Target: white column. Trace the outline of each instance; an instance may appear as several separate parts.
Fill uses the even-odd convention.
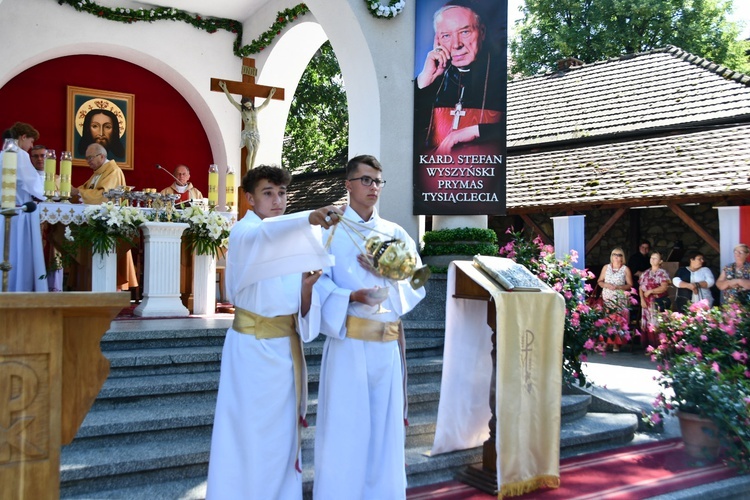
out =
[[[193,314],[200,315],[214,315],[216,308],[216,258],[212,255],[199,255],[195,254],[193,261]]]
[[[144,288],[143,301],[134,311],[134,315],[146,317],[167,316],[171,317],[180,316],[189,316],[189,311],[183,305],[180,299],[180,263],[181,235],[188,226],[188,223],[156,222],[149,222],[141,225],[144,236]]]
[[[92,292],[117,292],[117,255],[115,251],[102,255],[98,253],[93,253],[92,257],[91,288]]]

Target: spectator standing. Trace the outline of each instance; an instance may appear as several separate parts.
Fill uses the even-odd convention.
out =
[[[688,265],[678,269],[675,276],[672,281],[674,286],[678,288],[675,304],[675,311],[682,311],[688,304],[697,302],[701,300],[707,300],[709,308],[713,305],[713,297],[710,291],[711,286],[715,283],[714,277],[710,269],[703,267],[704,262],[704,258],[703,254],[697,251],[691,251],[686,254]]]
[[[624,263],[625,254],[621,247],[615,247],[610,254],[610,263],[603,267],[599,277],[598,283],[602,290],[602,298],[607,308],[618,310],[623,315],[626,325],[629,321],[628,293],[633,287],[633,279],[630,269]],[[613,342],[613,352],[618,352],[623,340],[618,337]]]

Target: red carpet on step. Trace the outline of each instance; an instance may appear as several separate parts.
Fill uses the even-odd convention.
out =
[[[737,472],[720,464],[706,464],[690,457],[685,452],[680,438],[563,459],[560,466],[561,484],[558,489],[544,489],[513,498],[518,500],[535,499],[549,500],[556,499],[574,500],[615,499],[632,500],[643,499],[725,479],[735,476]],[[495,498],[495,496],[481,492],[465,484],[453,481],[445,483],[409,489],[407,493],[407,500],[475,500]]]

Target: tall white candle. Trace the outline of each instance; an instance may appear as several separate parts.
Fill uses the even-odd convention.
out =
[[[3,149],[2,187],[1,194],[0,208],[5,209],[12,209],[16,207],[17,175],[17,147],[13,139],[6,139]]]

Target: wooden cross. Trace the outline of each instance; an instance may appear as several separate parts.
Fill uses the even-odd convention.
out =
[[[255,79],[257,75],[257,71],[254,58],[243,58],[242,63],[242,82],[231,81],[224,79],[211,78],[210,83],[210,91],[223,92],[219,85],[220,80],[225,82],[229,93],[240,95],[247,98],[253,98],[257,97],[268,98],[272,87],[256,84]],[[243,147],[241,151],[240,172],[240,183],[247,171],[246,158],[248,153],[247,149]],[[239,196],[238,218],[242,217],[249,206],[244,196]],[[272,99],[279,100],[284,100],[284,88],[273,87],[276,89]]]

